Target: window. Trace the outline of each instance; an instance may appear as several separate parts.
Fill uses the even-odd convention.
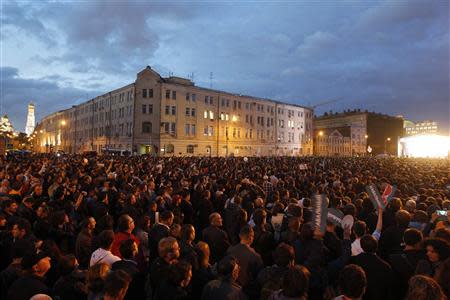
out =
[[[172,115],[176,115],[176,106],[172,106],[171,109]]]
[[[145,105],[142,105],[142,114],[146,114],[147,112],[147,105],[143,104]]]
[[[166,90],[166,99],[170,99],[170,90]]]
[[[226,107],[229,107],[230,105],[230,101],[228,98],[226,101]]]
[[[142,96],[143,98],[147,98],[147,89],[142,89]]]
[[[190,116],[191,112],[189,107],[187,107],[186,110],[185,114],[186,116]]]
[[[236,138],[236,128],[233,128],[233,133],[232,134],[233,138]]]
[[[205,101],[204,99],[205,104],[209,104],[209,96],[205,96]]]
[[[241,109],[241,101],[238,101],[238,109]]]
[[[204,112],[204,119],[207,119],[208,117],[208,112],[206,109]]]
[[[237,107],[237,102],[235,99],[233,102],[233,109],[235,110]]]
[[[192,154],[194,153],[194,146],[192,145],[187,145],[186,152]]]
[[[176,123],[171,123],[171,128],[170,132],[173,133],[177,132],[176,131]]]
[[[193,108],[191,110],[191,116],[194,117],[196,116],[196,110],[197,109]]]
[[[186,100],[189,101],[190,99],[190,94],[188,93],[186,93]]]
[[[245,109],[248,110],[249,110],[249,103],[245,103]]]
[[[170,114],[170,106],[165,106],[165,114],[168,115]]]
[[[225,120],[225,116],[223,112],[221,112],[220,118],[222,121]]]
[[[209,104],[212,105],[213,105],[213,98],[211,95],[209,99]]]
[[[196,100],[196,94],[192,94],[191,97],[191,99],[194,103]]]
[[[172,144],[167,144],[169,145],[165,145],[165,153],[174,153],[174,145]]]
[[[150,122],[143,122],[142,125],[142,133],[151,133],[152,131],[152,123]]]
[[[188,136],[190,135],[190,124],[185,124],[185,135]]]
[[[214,134],[214,130],[213,126],[209,126],[208,136],[209,134],[209,136],[213,136]]]
[[[191,124],[191,135],[195,136],[196,134],[196,125],[195,124]]]
[[[153,113],[153,106],[154,105],[150,104],[148,106],[148,113],[151,114]]]
[[[214,119],[214,115],[213,111],[209,111],[209,117],[212,121]]]
[[[225,105],[225,99],[221,99],[221,106],[224,107]]]
[[[149,89],[148,91],[149,93],[148,92],[149,96],[148,94],[149,98],[153,98],[153,89]]]
[[[204,129],[204,136],[208,136],[208,126],[205,126]]]
[[[176,100],[176,91],[172,91],[172,99]]]
[[[164,131],[165,133],[169,133],[170,129],[170,123],[166,123],[168,122],[164,123]]]

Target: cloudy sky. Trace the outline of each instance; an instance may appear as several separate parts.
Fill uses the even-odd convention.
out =
[[[196,85],[249,95],[269,98],[305,105],[313,105],[331,100],[336,102],[316,107],[317,115],[330,110],[337,111],[359,108],[396,115],[400,114],[413,121],[432,119],[438,120],[444,129],[449,128],[449,5],[447,0],[406,1],[400,0],[385,1],[331,0],[307,1],[106,1],[17,1],[1,0],[1,113],[9,115],[16,129],[24,130],[26,115],[26,104],[31,101],[37,104],[37,120],[54,111],[68,107],[134,81],[138,71],[149,65],[163,76],[174,75],[184,77],[193,74]]]

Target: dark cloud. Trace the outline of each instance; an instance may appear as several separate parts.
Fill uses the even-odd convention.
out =
[[[11,67],[0,67],[1,76],[1,94],[3,113],[8,115],[15,129],[20,131],[24,131],[26,121],[27,109],[27,104],[32,101],[36,107],[36,122],[45,116],[59,110],[68,108],[77,103],[81,99],[86,100],[89,94],[93,96],[99,94],[99,91],[88,90],[84,90],[73,88],[65,88],[58,86],[59,76],[50,76],[40,79],[32,79],[22,78],[19,74],[19,70]]]

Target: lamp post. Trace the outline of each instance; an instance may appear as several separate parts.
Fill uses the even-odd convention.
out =
[[[390,142],[391,140],[391,139],[389,136],[385,141],[384,146],[384,151],[386,155],[387,153],[387,142]]]
[[[66,138],[64,137],[65,131],[64,129],[61,130],[61,135],[63,139],[63,150],[65,153],[65,146]],[[62,128],[64,128],[66,125],[67,124],[65,120],[63,120],[65,119],[61,120],[60,124]]]
[[[318,133],[318,137],[317,141],[319,142],[317,142],[318,146],[317,144],[318,150],[317,148],[318,155],[320,152],[320,147],[322,143],[322,138],[324,133],[323,131],[319,131]]]

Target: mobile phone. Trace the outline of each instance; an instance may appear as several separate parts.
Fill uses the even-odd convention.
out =
[[[438,216],[448,216],[448,211],[446,210],[437,210],[436,213]]]

